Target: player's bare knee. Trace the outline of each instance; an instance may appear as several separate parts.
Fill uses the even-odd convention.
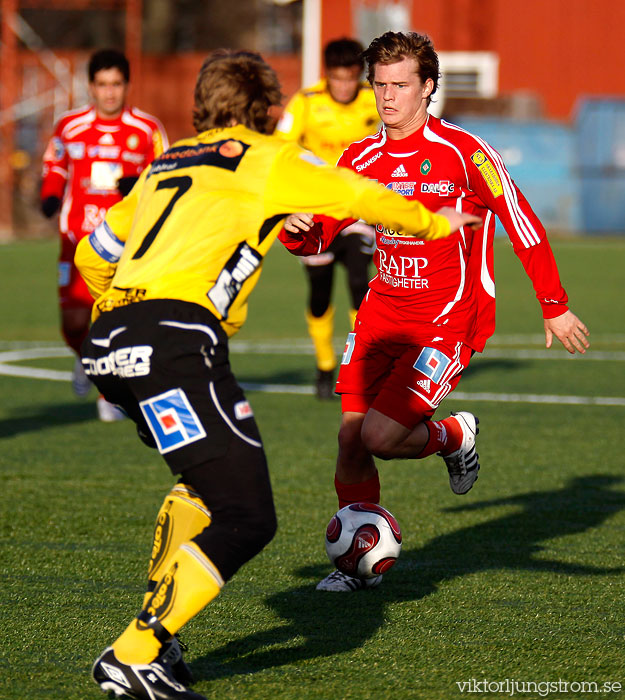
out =
[[[344,417],[338,432],[339,451],[353,452],[361,447],[361,435],[362,419],[354,420],[347,419]]]
[[[385,460],[393,459],[396,455],[395,451],[396,443],[383,434],[376,432],[368,428],[363,427],[362,436],[362,440],[364,445],[369,452],[376,457]]]

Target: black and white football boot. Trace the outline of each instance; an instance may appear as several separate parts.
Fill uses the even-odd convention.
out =
[[[439,454],[445,462],[448,470],[450,487],[455,494],[462,495],[470,490],[478,477],[478,472],[480,468],[479,457],[476,451],[476,437],[479,432],[478,424],[480,419],[468,412],[462,411],[460,412],[452,412],[451,415],[456,418],[462,430],[463,436],[460,447],[449,455]]]
[[[112,647],[108,647],[95,662],[92,671],[92,675],[95,681],[104,692],[112,692],[117,697],[127,697],[136,700],[206,700],[205,696],[200,695],[188,689],[174,678],[169,664],[160,656],[153,662],[146,664],[124,664],[117,659]]]
[[[161,652],[157,660],[166,663],[170,666],[172,674],[176,680],[183,685],[193,685],[194,679],[191,670],[184,660],[183,653],[187,651],[187,647],[179,639],[176,635],[162,645]]]
[[[332,592],[353,592],[360,590],[377,587],[382,581],[382,575],[367,579],[363,579],[350,576],[338,570],[335,570],[316,585],[316,590]]]

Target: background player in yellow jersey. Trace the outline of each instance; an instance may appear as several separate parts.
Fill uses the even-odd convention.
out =
[[[187,689],[190,679],[173,634],[217,596],[226,581],[273,538],[277,522],[263,446],[251,408],[230,369],[227,339],[245,322],[248,296],[258,280],[262,262],[288,212],[304,210],[344,218],[374,219],[401,235],[433,239],[480,220],[448,209],[440,216],[352,172],[321,164],[299,146],[269,135],[268,109],[281,101],[280,87],[274,71],[255,53],[221,50],[209,55],[198,76],[195,93],[194,125],[199,135],[176,143],[144,171],[128,196],[109,210],[104,221],[77,246],[76,263],[95,299],[93,324],[82,349],[84,370],[108,400],[121,406],[136,423],[140,437],[162,454],[173,474],[180,475],[158,513],[148,574],[148,588],[140,613],[94,663],[93,676],[102,689],[141,700],[197,700],[203,697]]]
[[[345,149],[351,144],[375,132],[380,122],[372,89],[367,83],[361,80],[364,64],[362,57],[363,46],[357,40],[343,38],[328,43],[324,50],[325,77],[315,85],[300,90],[287,105],[276,129],[277,135],[296,141],[331,165],[335,165]],[[350,319],[352,328],[356,312],[366,292],[369,279],[369,265],[374,249],[374,238],[372,230],[361,222],[345,229],[323,253],[302,258],[309,283],[308,307],[306,313],[307,326],[315,348],[317,368],[316,388],[319,399],[334,397],[336,359],[333,344],[334,317],[335,311],[331,302],[335,262],[340,262],[346,269],[351,304]]]

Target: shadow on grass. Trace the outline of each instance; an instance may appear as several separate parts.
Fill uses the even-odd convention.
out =
[[[0,421],[0,438],[15,436],[23,433],[36,432],[64,425],[75,424],[93,420],[97,417],[96,408],[94,401],[82,402],[75,402],[37,406],[35,410],[11,417]]]
[[[471,364],[463,371],[463,379],[469,377],[473,377],[486,372],[505,370],[507,372],[512,372],[523,368],[529,364],[526,360],[506,359],[482,359],[480,356],[477,360],[473,360]]]
[[[387,603],[422,599],[435,593],[442,582],[485,570],[501,570],[560,573],[571,575],[603,575],[623,572],[625,567],[596,567],[540,557],[541,542],[563,536],[580,534],[603,523],[606,519],[625,508],[625,493],[610,489],[624,479],[606,475],[595,475],[572,479],[562,489],[535,492],[445,509],[446,513],[478,511],[497,506],[518,506],[514,513],[501,516],[436,537],[421,548],[403,552],[393,572],[380,588],[355,594],[323,593],[314,591],[314,583],[328,573],[327,566],[307,567],[298,572],[308,582],[303,586],[269,596],[265,603],[283,619],[277,627],[251,634],[223,645],[192,664],[197,677],[207,680],[241,674],[248,674],[288,664],[297,664],[312,658],[332,656],[358,648],[385,623]]]
[[[310,384],[314,378],[314,362],[309,369],[287,369],[279,371],[269,371],[263,374],[259,371],[249,372],[237,372],[237,381],[241,384],[282,384],[305,385]]]

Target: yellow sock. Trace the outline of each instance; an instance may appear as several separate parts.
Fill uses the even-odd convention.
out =
[[[352,308],[350,308],[348,312],[351,330],[353,330],[355,325],[355,322],[357,314],[357,310]]]
[[[119,638],[112,645],[115,655],[119,661],[125,664],[147,664],[154,660],[160,652],[161,647],[161,643],[155,636],[151,629],[143,629],[138,626],[138,621],[134,619]]]
[[[144,598],[144,605],[152,594],[156,584],[162,577],[167,569],[172,556],[184,542],[190,540],[211,524],[211,514],[198,494],[182,483],[177,483],[165,498],[156,520],[152,551],[148,572],[148,584],[150,589]]]
[[[224,583],[219,571],[208,557],[193,542],[186,542],[171,557],[169,569],[159,583],[144,609],[150,616],[156,618],[172,635],[176,632],[218,595]]]
[[[321,317],[315,317],[307,310],[306,317],[309,334],[314,344],[316,359],[318,369],[325,371],[330,371],[334,369],[336,365],[336,360],[333,345],[333,334],[335,309],[331,305]]]
[[[144,622],[145,618],[157,620],[171,636],[218,595],[224,583],[219,571],[194,543],[188,542],[180,547],[171,557],[169,569],[158,584],[143,609],[142,621],[136,618],[112,645],[116,656],[122,663],[129,664],[149,663],[157,657],[161,648],[161,642],[157,639],[149,622]]]

